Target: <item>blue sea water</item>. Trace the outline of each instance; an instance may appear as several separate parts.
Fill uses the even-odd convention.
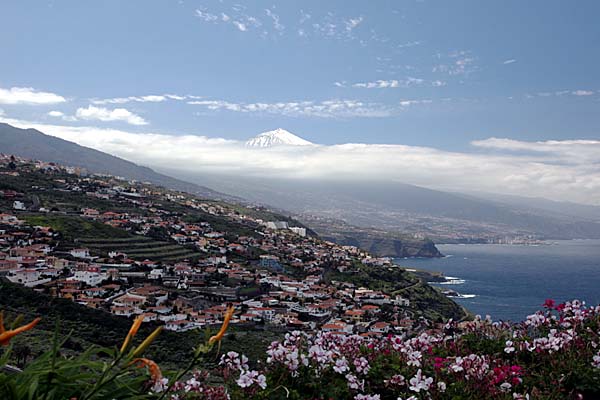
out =
[[[546,298],[551,298],[559,302],[575,299],[583,300],[590,304],[600,304],[600,240],[551,241],[549,245],[529,246],[505,245],[438,245],[439,250],[447,257],[439,259],[395,259],[396,264],[409,268],[443,272],[446,277],[458,278],[451,285],[439,285],[445,289],[452,289],[466,297],[454,299],[476,314],[491,315],[494,320],[503,320],[520,321],[540,308]]]

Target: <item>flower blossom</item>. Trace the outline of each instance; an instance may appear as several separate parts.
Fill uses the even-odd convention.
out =
[[[29,330],[36,326],[42,318],[36,318],[31,322],[18,328],[11,330],[6,330],[4,326],[3,316],[3,312],[0,312],[0,345],[4,346],[8,345],[11,339],[18,334]]]
[[[410,384],[409,389],[418,393],[422,390],[428,391],[430,387],[433,382],[433,378],[422,375],[422,371],[423,370],[419,369],[414,377],[409,380]]]

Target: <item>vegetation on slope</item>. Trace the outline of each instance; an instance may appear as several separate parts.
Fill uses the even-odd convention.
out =
[[[64,345],[72,354],[80,352],[91,345],[106,347],[118,346],[127,333],[131,323],[129,319],[115,316],[109,313],[85,307],[67,299],[55,298],[9,282],[0,281],[0,309],[4,310],[7,316],[25,315],[29,320],[41,315],[43,318],[36,329],[16,338],[14,344],[29,347],[29,359],[38,356],[49,348],[48,338],[55,329],[55,324],[60,321],[60,334],[63,338],[70,334],[70,338]],[[192,348],[204,339],[205,331],[174,332],[164,331],[147,354],[153,359],[170,368],[175,368],[182,363],[190,360]],[[282,335],[276,332],[259,330],[233,330],[223,350],[243,351],[255,360],[261,359],[265,355],[259,350]],[[140,330],[140,335],[147,335],[159,325],[155,323],[145,323]]]
[[[364,287],[374,290],[379,290],[394,296],[398,295],[404,298],[411,299],[410,309],[417,315],[423,316],[431,320],[445,320],[449,318],[460,320],[467,316],[466,312],[457,304],[448,298],[439,291],[429,285],[422,279],[398,266],[381,267],[369,266],[356,263],[352,270],[341,272],[332,269],[328,270],[325,277],[326,281],[330,282],[335,280],[353,283],[356,287]]]
[[[220,344],[229,342],[226,336],[228,322],[234,310],[230,307],[220,330],[212,336],[208,334],[191,345],[187,362],[182,360],[173,372],[162,369],[148,350],[160,346],[158,339],[165,333],[158,328],[149,335],[138,331],[141,319],[134,322],[121,346],[103,347],[92,346],[75,356],[64,350],[70,338],[64,338],[58,328],[47,352],[33,358],[21,372],[7,366],[10,361],[23,355],[16,342],[24,334],[19,331],[33,332],[35,322],[23,325],[17,320],[0,335],[0,343],[6,346],[0,356],[0,397],[14,399],[153,399],[158,400],[207,399],[306,399],[391,400],[399,399],[424,400],[477,400],[481,399],[524,400],[594,399],[600,397],[600,353],[597,344],[600,339],[600,306],[587,308],[579,300],[558,305],[548,299],[546,309],[528,317],[526,322],[516,325],[495,323],[480,319],[462,324],[449,322],[440,330],[409,338],[393,335],[374,338],[333,334],[308,335],[294,332],[268,346],[264,364],[250,364],[246,356],[235,351],[220,352]]]

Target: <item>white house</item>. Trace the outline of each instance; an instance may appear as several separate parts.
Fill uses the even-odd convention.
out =
[[[83,258],[87,259],[91,257],[90,256],[89,249],[85,248],[75,248],[70,251],[70,254],[74,257],[79,258]]]
[[[75,271],[73,279],[84,282],[90,286],[98,286],[103,280],[107,279],[107,273],[102,273],[99,267],[89,267],[87,268]]]

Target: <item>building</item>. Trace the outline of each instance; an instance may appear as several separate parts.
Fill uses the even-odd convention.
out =
[[[267,268],[273,270],[281,271],[283,269],[280,263],[279,264],[279,259],[277,256],[269,255],[261,255],[260,258],[260,266],[263,268]]]
[[[306,228],[296,227],[290,227],[289,230],[293,232],[302,237],[306,237]]]

